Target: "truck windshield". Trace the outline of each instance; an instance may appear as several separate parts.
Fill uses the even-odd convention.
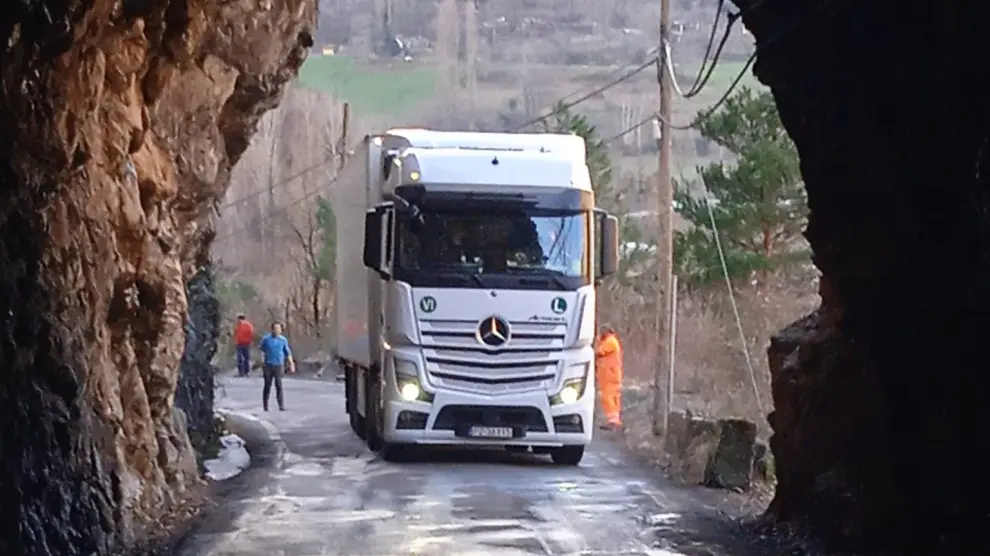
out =
[[[576,289],[591,282],[589,213],[576,211],[521,210],[486,212],[423,212],[421,222],[412,224],[401,219],[397,230],[395,277],[419,286],[536,289]]]

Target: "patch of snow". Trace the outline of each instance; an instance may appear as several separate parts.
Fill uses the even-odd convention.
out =
[[[647,524],[651,526],[670,525],[679,519],[680,515],[676,513],[661,513],[647,516],[646,520]]]
[[[238,436],[231,433],[220,438],[221,447],[217,457],[204,462],[207,477],[215,481],[223,481],[236,476],[250,466],[251,458],[245,447],[245,442]]]
[[[231,414],[235,414],[240,417],[246,420],[256,422],[263,422],[258,416],[245,412],[234,411],[229,409],[223,408],[217,408],[214,413],[215,416],[222,419],[226,417]]]

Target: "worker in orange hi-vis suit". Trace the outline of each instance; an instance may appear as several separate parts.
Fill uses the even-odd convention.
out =
[[[604,325],[596,347],[596,375],[599,398],[607,423],[602,427],[608,429],[621,429],[622,425],[621,416],[621,396],[623,372],[622,346],[613,328]]]

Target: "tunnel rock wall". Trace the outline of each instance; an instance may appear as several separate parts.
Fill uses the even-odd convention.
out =
[[[984,28],[990,9],[987,3],[867,2],[800,0],[785,2],[738,1],[746,25],[755,37],[759,54],[754,70],[760,80],[771,87],[785,125],[798,147],[811,210],[807,234],[822,276],[822,305],[817,311],[780,332],[769,349],[775,410],[770,418],[774,431],[772,442],[779,485],[768,516],[813,534],[831,549],[920,554],[967,553],[985,544],[987,483],[982,480],[987,386],[986,335],[990,328],[990,200],[987,173],[990,150],[990,107],[986,100],[990,38]]]
[[[203,261],[193,276],[187,280],[188,320],[186,326],[185,343],[176,390],[175,408],[186,420],[185,426],[192,444],[198,454],[209,457],[210,447],[217,445],[219,432],[214,413],[216,367],[212,363],[218,348],[218,336],[220,332],[221,308],[215,290],[213,263],[207,259]]]
[[[211,2],[206,0],[88,1],[29,0],[0,7],[0,289],[0,516],[0,554],[106,555],[127,544],[200,479],[186,432],[173,404],[184,342],[187,302],[184,280],[194,275],[211,238],[211,218],[229,180],[230,167],[244,151],[262,113],[275,105],[307,53],[316,8],[313,0]]]

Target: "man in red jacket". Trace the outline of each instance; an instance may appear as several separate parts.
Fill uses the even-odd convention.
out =
[[[238,314],[233,333],[233,339],[235,344],[238,373],[239,376],[248,376],[250,372],[251,351],[251,347],[254,341],[254,329],[252,324],[246,318],[245,314]]]

